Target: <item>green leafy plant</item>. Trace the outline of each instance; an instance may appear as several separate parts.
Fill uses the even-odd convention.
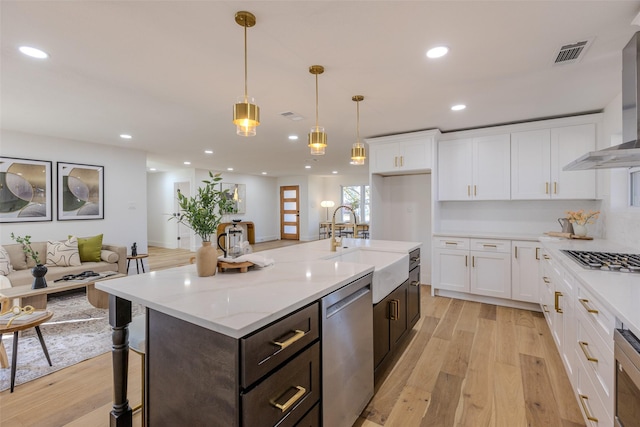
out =
[[[174,220],[190,228],[205,242],[211,241],[211,236],[216,234],[218,226],[221,222],[224,214],[231,210],[233,203],[228,194],[228,190],[221,190],[220,182],[222,178],[220,173],[214,174],[209,172],[210,180],[203,180],[204,186],[199,187],[195,196],[191,197],[187,197],[179,192],[177,197],[180,210],[180,215],[169,217],[169,220]]]
[[[36,265],[40,265],[41,264],[38,252],[33,250],[31,246],[31,241],[30,243],[31,235],[26,235],[23,237],[19,236],[15,236],[14,233],[11,233],[11,238],[18,243],[22,244],[23,248],[23,252],[28,256],[32,258]]]

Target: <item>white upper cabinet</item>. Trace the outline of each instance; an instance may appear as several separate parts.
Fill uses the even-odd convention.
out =
[[[372,174],[399,174],[417,172],[425,172],[433,168],[433,146],[435,135],[439,133],[438,131],[426,131],[408,134],[396,135],[388,137],[375,138],[365,140],[369,145],[369,172]]]
[[[585,124],[511,133],[511,199],[517,200],[548,199],[596,199],[596,180],[595,171],[591,170],[583,171],[561,171],[564,166],[587,152],[595,150],[596,132],[595,123]]]
[[[510,134],[505,134],[495,135],[446,141],[439,141],[438,146],[438,188],[439,200],[508,200],[510,196]]]

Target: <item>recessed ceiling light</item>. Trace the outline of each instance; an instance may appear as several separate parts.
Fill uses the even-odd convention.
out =
[[[262,175],[267,175],[267,172],[262,172]]]
[[[151,168],[148,170],[152,171],[156,171],[158,169],[154,168]]]
[[[336,174],[339,172],[337,171],[332,171],[332,174]]]
[[[20,47],[19,48],[20,52],[28,56],[39,59],[45,59],[49,57],[49,55],[45,52],[39,49],[27,46],[22,46]]]
[[[444,46],[439,46],[430,49],[427,51],[426,56],[430,58],[439,58],[447,54],[449,50],[449,48]]]
[[[305,168],[306,169],[311,169],[311,166],[310,165],[306,165]]]
[[[453,111],[457,111],[464,110],[466,107],[466,105],[462,104],[458,104],[451,107],[452,112]]]
[[[204,150],[204,153],[207,154],[213,154],[213,150]]]
[[[120,138],[125,139],[132,139],[132,136],[128,134],[119,134]]]
[[[186,161],[185,160],[184,165],[189,165],[192,163],[188,161]]]
[[[290,140],[298,140],[298,136],[296,135],[289,135],[288,138]]]
[[[235,170],[231,167],[228,167],[227,170],[228,171],[232,171]]]

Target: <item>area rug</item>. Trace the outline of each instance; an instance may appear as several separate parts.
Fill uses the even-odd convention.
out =
[[[18,356],[16,366],[16,385],[22,384],[32,380],[105,353],[111,351],[111,328],[108,321],[108,310],[94,307],[88,302],[84,290],[67,294],[50,296],[46,308],[55,315],[47,322],[40,326],[53,366],[49,366],[46,359],[34,329],[23,331],[18,341]],[[0,391],[10,388],[10,368],[0,369]],[[3,334],[2,341],[8,354],[9,364],[12,358],[13,334]],[[143,313],[144,308],[140,306],[134,306],[133,311],[134,316]]]

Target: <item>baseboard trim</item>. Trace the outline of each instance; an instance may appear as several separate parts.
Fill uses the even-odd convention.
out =
[[[540,305],[535,303],[505,299],[472,294],[441,289],[437,289],[432,286],[431,292],[433,296],[440,296],[464,300],[490,304],[503,306],[513,308],[542,312]]]

